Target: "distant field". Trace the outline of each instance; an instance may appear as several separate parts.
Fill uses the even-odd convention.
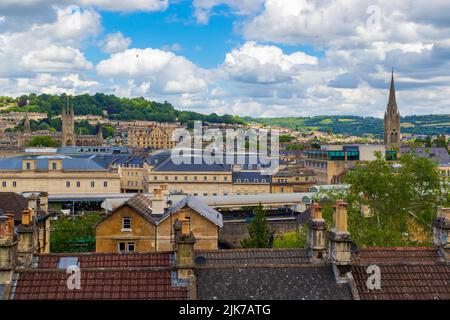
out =
[[[328,119],[324,119],[319,122],[320,125],[327,125],[333,123],[333,120],[329,118]]]
[[[439,126],[450,126],[450,122],[447,122],[443,123],[433,123],[421,125],[422,126],[426,127]]]
[[[322,115],[324,116],[304,117],[288,117],[266,118],[259,118],[243,117],[244,121],[252,121],[268,125],[287,127],[296,130],[316,130],[326,132],[331,131],[337,134],[341,134],[364,137],[362,136],[372,135],[377,138],[383,138],[384,124],[383,119],[371,117],[363,117],[347,115],[339,116]],[[450,115],[421,115],[419,116],[406,116],[401,118],[402,133],[413,134],[433,135],[440,134],[450,134]]]

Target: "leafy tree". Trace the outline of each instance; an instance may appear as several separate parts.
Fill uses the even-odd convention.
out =
[[[38,137],[33,137],[30,141],[28,145],[34,147],[55,147],[59,146],[59,145],[58,141],[53,140],[50,136],[36,136]]]
[[[51,252],[76,252],[80,249],[77,248],[77,243],[81,243],[87,245],[87,251],[95,251],[95,225],[101,217],[99,213],[90,213],[82,216],[69,217],[61,216],[56,221],[52,221],[51,226],[52,230],[50,238],[50,244]]]
[[[289,135],[280,135],[279,138],[279,142],[282,143],[288,143],[290,142],[295,138]]]
[[[308,227],[304,226],[300,229],[300,232],[288,232],[281,235],[275,237],[273,245],[274,248],[304,248],[306,245],[306,236],[307,228]]]
[[[382,158],[381,153],[377,153],[376,160],[366,163],[358,165],[355,169],[350,171],[345,178],[345,182],[351,185],[350,192],[353,201],[360,201],[361,194],[366,197],[367,204],[374,210],[378,226],[389,222],[405,223],[405,219],[411,212],[427,223],[430,223],[433,216],[436,204],[439,203],[441,192],[441,179],[435,163],[427,158],[420,157],[413,153],[402,155],[397,166],[394,167]]]
[[[248,230],[250,237],[241,241],[241,246],[245,248],[266,248],[270,247],[270,236],[271,236],[264,210],[261,204],[254,209],[254,217],[248,226]]]

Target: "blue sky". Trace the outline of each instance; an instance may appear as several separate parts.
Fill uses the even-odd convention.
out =
[[[382,116],[386,105],[391,68],[395,67],[399,109],[402,114],[450,113],[450,23],[444,14],[450,11],[450,3],[445,0],[427,1],[401,0],[326,0],[319,2],[311,0],[135,0],[122,1],[102,0],[25,0],[21,1],[3,0],[0,4],[0,60],[0,95],[19,95],[25,93],[68,93],[73,94],[103,92],[126,97],[142,96],[154,100],[172,102],[178,109],[257,116],[281,116],[339,114]]]

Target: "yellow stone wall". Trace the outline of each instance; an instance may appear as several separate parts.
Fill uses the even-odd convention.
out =
[[[173,250],[173,242],[174,238],[173,229],[173,224],[175,220],[183,215],[190,218],[191,229],[197,241],[195,245],[195,250],[214,250],[218,248],[218,227],[212,222],[188,207],[182,209],[156,226],[129,207],[125,206],[117,211],[112,215],[98,224],[96,230],[96,252],[111,253],[118,252],[118,242],[133,242],[136,244],[135,251],[140,252],[163,251],[169,251]],[[123,217],[131,217],[132,221],[132,232],[125,232],[121,231]]]
[[[135,252],[148,252],[155,251],[155,226],[141,215],[135,212],[135,210],[127,206],[124,206],[113,214],[98,224],[96,228],[96,252],[103,252],[118,253],[118,242],[135,242]],[[132,223],[132,232],[122,231],[122,218],[130,216]]]
[[[19,193],[29,191],[36,191],[47,192],[50,194],[88,193],[120,193],[120,177],[117,171],[71,171],[67,170],[59,171],[34,171],[30,170],[18,171],[6,171],[4,170],[0,172],[0,192],[14,192]],[[80,181],[80,187],[77,186],[77,181]],[[91,182],[94,182],[94,186],[91,186]],[[71,182],[68,187],[67,182]],[[4,187],[4,182],[7,185]],[[106,187],[104,184],[106,181]]]

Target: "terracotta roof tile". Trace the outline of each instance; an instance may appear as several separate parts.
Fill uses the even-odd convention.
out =
[[[412,300],[445,299],[450,299],[450,265],[441,264],[429,265],[379,265],[381,278],[381,290],[369,290],[366,284],[367,280],[370,275],[366,273],[366,267],[359,265],[352,266],[352,273],[361,299],[368,300],[377,300],[381,299],[388,300]]]
[[[352,255],[352,263],[358,265],[375,264],[379,265],[380,264],[433,264],[438,262],[438,254],[436,248],[432,247],[374,247],[372,248],[363,248],[358,250],[358,252]]]
[[[37,267],[40,269],[50,269],[57,268],[61,257],[77,257],[78,259],[80,268],[107,268],[130,267],[168,267],[172,266],[172,257],[170,252],[156,252],[154,253],[141,253],[125,254],[103,253],[88,253],[66,254],[45,254],[37,255]]]
[[[63,270],[55,270],[51,271],[43,270],[27,271],[17,273],[17,279],[13,282],[12,295],[12,299],[25,300],[30,299],[35,300],[46,299],[57,300],[62,299],[95,300],[113,299],[117,300],[136,299],[168,300],[177,299],[188,299],[188,288],[184,286],[172,284],[171,271],[133,270],[107,271],[95,270],[81,271],[81,289],[68,290],[66,282],[69,275]]]

